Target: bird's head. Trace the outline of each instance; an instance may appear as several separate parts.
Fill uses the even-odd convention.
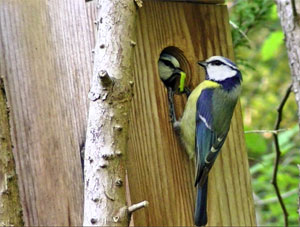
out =
[[[171,88],[173,92],[180,93],[184,92],[185,81],[186,75],[184,71],[180,68],[180,64],[178,60],[173,56],[169,54],[165,53],[164,53],[160,55],[160,57],[158,63],[159,74],[161,79],[167,88]]]
[[[237,67],[235,63],[234,63],[230,60],[229,59],[222,56],[213,56],[204,61],[199,61],[198,64],[203,67],[205,68],[206,74],[206,79],[210,80],[215,81],[222,84],[226,82],[227,86],[235,86],[240,84],[242,80],[242,76],[241,73]]]

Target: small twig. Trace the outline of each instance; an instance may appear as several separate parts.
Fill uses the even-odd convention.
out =
[[[238,30],[241,35],[249,42],[250,46],[254,45],[253,44],[252,41],[248,38],[247,34],[240,29],[237,24],[236,24],[232,21],[230,20],[229,22],[232,27],[237,30]]]
[[[99,78],[101,81],[101,82],[104,86],[108,86],[112,83],[112,79],[110,77],[107,71],[105,70],[101,70],[98,74]]]
[[[140,9],[143,5],[143,1],[141,0],[134,0],[135,3]]]
[[[147,201],[142,201],[142,202],[135,204],[132,205],[128,207],[128,213],[131,214],[136,211],[140,209],[148,206],[149,204],[149,202]]]
[[[264,199],[264,200],[257,198],[255,201],[255,205],[260,205],[260,206],[276,202],[278,201],[278,197],[271,197],[273,198]],[[298,191],[297,187],[296,189],[294,189],[282,194],[282,196],[281,194],[282,198],[287,198],[292,195],[296,194]]]
[[[279,167],[280,157],[281,153],[279,143],[278,136],[277,134],[273,134],[274,141],[276,154],[274,167],[273,172],[272,183],[274,187],[276,195],[278,199],[284,215],[285,227],[289,226],[288,225],[288,215],[289,215],[287,211],[281,195],[280,192],[277,181],[278,165]],[[277,119],[274,130],[276,131],[279,130],[280,125],[282,118],[282,114],[283,108],[290,94],[292,89],[292,85],[290,85],[287,90],[278,108],[277,109],[278,114]]]
[[[244,131],[245,134],[256,133],[266,133],[277,134],[281,132],[289,130],[290,129],[280,129],[276,130],[254,130]]]

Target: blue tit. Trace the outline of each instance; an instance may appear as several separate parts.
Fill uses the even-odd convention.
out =
[[[185,82],[186,76],[185,72],[180,68],[180,64],[178,60],[172,55],[166,53],[162,53],[160,56],[158,63],[159,76],[163,82],[167,89],[168,94],[168,98],[170,113],[171,120],[174,124],[175,120],[174,95],[174,94],[185,93],[188,97],[190,93],[190,92],[188,88],[185,86]]]
[[[197,188],[197,195],[195,208],[194,221],[196,226],[205,226],[207,223],[207,213],[206,209],[207,201],[207,196],[208,174],[214,163],[223,145],[229,130],[233,113],[241,91],[241,87],[242,77],[241,73],[235,64],[227,58],[220,56],[214,56],[197,63],[204,68],[206,73],[206,79],[195,88],[190,95],[187,101],[181,120],[174,123],[174,127],[180,134],[181,139],[190,157],[196,156],[196,168],[195,185]]]

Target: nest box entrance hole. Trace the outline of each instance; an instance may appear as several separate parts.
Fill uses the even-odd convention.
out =
[[[185,73],[185,77],[184,86],[186,89],[191,90],[190,86],[191,78],[191,68],[189,63],[182,50],[174,46],[170,46],[163,49],[160,54],[160,59],[165,59],[160,64],[158,59],[158,63],[159,75],[166,88],[167,86],[167,82],[163,80],[168,76],[162,74],[167,74],[169,73],[164,71],[159,68],[164,66],[169,67],[167,66],[179,68],[181,70]],[[172,83],[174,83],[170,86],[174,86],[174,103],[175,107],[176,117],[179,118],[182,114],[185,104],[187,98],[183,91],[180,92],[180,82],[181,78],[179,74],[177,78],[172,78]],[[174,57],[177,60],[171,59],[169,59],[170,56]],[[163,63],[163,66],[159,65]],[[170,62],[167,61],[169,60]]]

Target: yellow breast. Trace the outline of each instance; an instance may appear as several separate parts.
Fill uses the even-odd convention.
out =
[[[196,116],[196,104],[199,97],[203,89],[220,87],[220,84],[217,83],[212,81],[206,80],[201,83],[193,90],[188,99],[186,105],[183,115],[180,121],[180,125],[181,137],[184,144],[187,152],[190,158],[194,157],[195,151],[195,138]]]

